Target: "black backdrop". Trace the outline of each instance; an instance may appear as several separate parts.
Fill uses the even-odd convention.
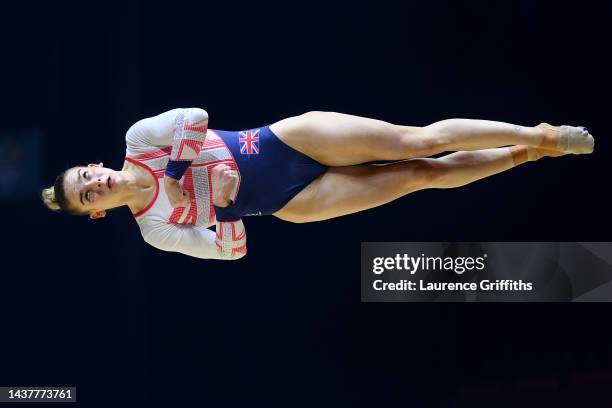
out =
[[[529,125],[540,123],[587,125],[598,141],[594,155],[541,160],[459,189],[421,191],[378,209],[320,223],[290,225],[273,217],[247,218],[249,254],[237,262],[208,261],[159,251],[145,244],[126,207],[97,222],[48,212],[37,197],[3,199],[2,269],[0,285],[0,385],[77,385],[81,406],[231,406],[255,403],[271,406],[409,406],[449,404],[459,386],[500,380],[507,387],[534,376],[552,376],[565,388],[572,373],[610,369],[609,304],[360,304],[359,255],[361,241],[610,241],[610,150],[608,117],[611,63],[609,21],[612,16],[610,3],[517,1],[494,4],[489,2],[331,2],[294,1],[268,5],[257,2],[151,2],[126,0],[96,3],[28,2],[0,6],[2,134],[10,134],[23,129],[39,129],[43,135],[43,181],[46,186],[67,165],[102,161],[114,169],[122,165],[125,131],[134,121],[175,107],[198,106],[208,110],[211,128],[233,130],[258,126],[310,110],[331,110],[417,126],[452,117],[480,118]]]

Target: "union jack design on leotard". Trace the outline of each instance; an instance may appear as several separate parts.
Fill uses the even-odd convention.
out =
[[[240,154],[259,154],[259,136],[257,136],[261,129],[254,129],[256,130],[241,131],[239,132]]]

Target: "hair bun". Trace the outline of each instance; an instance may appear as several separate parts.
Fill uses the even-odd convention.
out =
[[[53,186],[50,186],[52,187],[42,189],[42,195],[41,193],[42,199],[43,201],[48,208],[55,211],[59,211],[60,207],[56,199],[55,195],[55,191]]]

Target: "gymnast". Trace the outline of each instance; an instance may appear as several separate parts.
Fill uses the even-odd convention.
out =
[[[246,255],[246,232],[241,218],[245,216],[273,215],[283,220],[298,223],[326,220],[379,206],[421,189],[458,187],[546,156],[555,157],[567,154],[590,154],[594,148],[594,140],[585,127],[540,125],[528,127],[493,121],[468,119],[447,119],[422,127],[402,126],[379,120],[333,112],[313,111],[284,119],[270,125],[241,131],[228,131],[208,129],[208,112],[199,108],[180,108],[135,122],[126,133],[126,157],[121,171],[103,167],[103,163],[72,167],[60,173],[51,187],[42,190],[42,199],[49,209],[98,219],[105,216],[108,209],[128,205],[146,242],[161,250],[178,252],[200,258],[235,260]],[[429,157],[448,151],[455,152],[436,158]]]

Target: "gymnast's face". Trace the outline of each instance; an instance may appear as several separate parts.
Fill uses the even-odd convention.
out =
[[[98,164],[91,164],[86,167],[75,167],[66,171],[64,179],[64,190],[68,201],[71,207],[78,212],[85,213],[89,213],[92,219],[104,217],[106,214],[105,210],[113,208],[125,204],[121,201],[122,191],[126,183],[124,176],[120,172],[107,168],[103,167],[103,162]]]

